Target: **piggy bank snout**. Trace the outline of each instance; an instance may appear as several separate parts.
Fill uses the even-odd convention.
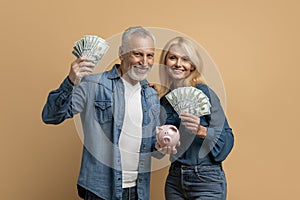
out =
[[[162,141],[163,141],[164,144],[169,144],[171,141],[171,137],[169,136],[164,136]]]

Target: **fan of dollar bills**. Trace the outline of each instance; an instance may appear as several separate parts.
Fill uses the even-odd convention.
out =
[[[178,114],[179,115],[183,113],[189,113],[193,114],[197,116],[201,116],[210,114],[210,109],[211,105],[209,101],[209,98],[200,90],[194,87],[181,87],[171,91],[171,92],[166,95],[166,98],[170,103],[174,109]]]
[[[88,58],[92,59],[95,64],[97,65],[100,60],[104,55],[107,51],[109,47],[108,43],[103,39],[97,36],[91,35],[87,35],[75,42],[75,47],[74,45],[72,53],[78,58],[83,56]]]

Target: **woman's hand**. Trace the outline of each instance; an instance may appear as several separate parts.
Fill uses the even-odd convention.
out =
[[[200,118],[192,114],[188,113],[184,113],[179,116],[180,120],[181,118],[182,123],[186,128],[196,135],[197,135],[202,138],[205,138],[207,133],[207,128],[203,126],[200,125]]]
[[[148,84],[150,88],[151,87],[157,91],[155,92],[159,92],[159,88],[160,86],[158,84],[152,83],[149,82]]]

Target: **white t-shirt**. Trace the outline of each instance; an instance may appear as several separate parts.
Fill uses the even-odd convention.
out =
[[[139,154],[142,137],[142,124],[143,116],[142,112],[141,95],[141,88],[140,83],[135,84],[137,85],[132,85],[126,81],[127,80],[122,79],[124,84],[125,92],[125,112],[123,125],[121,133],[119,140],[119,146],[121,155],[122,169],[122,188],[132,187],[136,185],[136,181],[138,172]]]

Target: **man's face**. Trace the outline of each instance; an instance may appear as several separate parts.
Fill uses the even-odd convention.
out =
[[[147,37],[140,36],[136,35],[133,35],[128,43],[128,52],[124,52],[124,54],[120,56],[121,60],[121,65],[122,75],[124,79],[133,84],[135,84],[139,81],[146,79],[147,76],[151,69],[154,62],[154,44],[151,38],[147,36]]]

